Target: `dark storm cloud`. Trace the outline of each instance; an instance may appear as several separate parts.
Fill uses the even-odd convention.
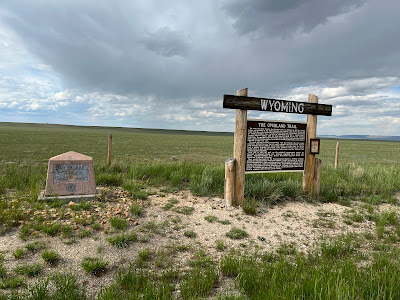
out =
[[[299,85],[318,85],[334,78],[344,80],[356,78],[398,76],[400,72],[400,39],[395,38],[398,34],[400,5],[394,0],[364,2],[355,0],[341,1],[236,1],[230,2],[206,1],[195,4],[179,0],[134,2],[122,1],[57,1],[44,0],[40,1],[7,1],[3,3],[2,19],[20,38],[25,47],[45,64],[50,65],[61,77],[66,88],[79,88],[90,92],[99,90],[109,93],[150,97],[156,103],[171,104],[196,99],[206,104],[222,99],[222,93],[233,94],[238,88],[249,87],[251,96],[274,96]],[[256,40],[249,34],[255,32],[261,33]],[[226,15],[234,19],[233,28]],[[238,37],[236,31],[243,35]]]
[[[246,0],[236,0],[227,2],[224,7],[228,14],[234,18],[234,26],[238,33],[242,35],[258,31],[271,36],[284,36],[293,34],[300,31],[309,32],[319,25],[326,23],[329,17],[335,16],[356,8],[363,4],[367,0],[332,0],[328,1],[314,0],[266,0],[262,1]]]
[[[188,50],[188,46],[185,41],[178,33],[173,31],[166,27],[160,29],[155,32],[148,35],[143,41],[147,48],[152,51],[159,55],[168,57],[175,56],[186,56]]]

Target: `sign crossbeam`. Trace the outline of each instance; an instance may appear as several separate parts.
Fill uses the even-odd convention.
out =
[[[267,98],[261,98],[241,96],[229,95],[224,95],[223,104],[223,108],[266,111],[287,113],[304,114],[317,115],[332,116],[332,105],[321,104],[315,103],[284,100],[275,99]]]

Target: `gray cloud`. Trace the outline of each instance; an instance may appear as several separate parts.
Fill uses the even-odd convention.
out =
[[[180,34],[176,32],[171,30],[167,27],[163,27],[165,28],[161,28],[155,32],[149,34],[143,41],[147,48],[152,51],[159,55],[168,57],[175,56],[181,56],[183,57],[187,55],[188,50],[188,46],[186,42]]]
[[[378,93],[399,85],[400,63],[400,40],[395,38],[400,27],[400,6],[397,0],[301,1],[243,1],[207,0],[199,2],[151,0],[143,2],[97,0],[79,1],[68,0],[50,1],[3,1],[0,11],[0,43],[0,53],[4,61],[0,62],[0,76],[15,78],[12,85],[0,81],[0,93],[4,93],[0,105],[9,106],[13,101],[27,108],[50,106],[57,110],[57,103],[69,105],[86,103],[85,113],[98,121],[106,107],[111,112],[102,119],[113,125],[112,119],[117,117],[123,122],[134,117],[131,126],[157,119],[158,124],[195,127],[207,124],[207,129],[217,130],[218,119],[222,125],[233,117],[230,110],[222,110],[222,94],[235,94],[238,88],[249,87],[249,96],[260,96],[280,98],[292,97],[299,101],[307,101],[307,93],[314,93],[320,96],[321,102],[335,104],[342,116],[352,114],[351,109],[357,106],[371,112],[382,102],[392,109],[386,112],[395,118],[398,92],[384,97]],[[70,100],[49,95],[49,89],[58,92],[74,91]],[[17,67],[13,59],[34,61],[30,66]],[[7,86],[18,88],[22,84],[19,91],[7,92]],[[33,78],[23,77],[28,72]],[[36,83],[35,76],[43,77]]]
[[[201,10],[198,6],[186,6],[177,0],[170,3],[170,12],[162,5],[162,1],[151,2],[144,8],[138,4],[129,4],[124,1],[114,2],[100,1],[44,1],[40,2],[26,1],[9,1],[3,6],[6,12],[3,16],[4,21],[18,34],[28,50],[59,73],[68,87],[100,90],[125,94],[153,95],[173,101],[184,101],[194,96],[221,97],[223,93],[234,93],[236,89],[246,86],[256,93],[276,92],[298,85],[316,84],[334,78],[358,78],[362,77],[399,75],[400,54],[397,50],[400,46],[400,40],[394,38],[400,25],[400,21],[395,12],[400,7],[395,0],[383,6],[380,1],[373,1],[354,11],[352,15],[317,28],[308,35],[295,35],[290,39],[263,38],[254,40],[246,37],[235,38],[233,29],[220,20],[226,19],[224,11],[219,8],[217,4],[205,3]],[[305,10],[309,5],[322,6],[310,0],[305,2],[290,2],[284,6],[279,6],[281,2],[265,2],[262,7],[246,2],[249,11],[261,13],[278,12],[285,18],[291,19],[293,12],[300,21],[316,15],[326,18],[348,9],[348,3],[356,7],[360,2],[325,2],[320,11]],[[269,18],[248,17],[262,28],[269,26]],[[232,7],[238,6],[240,2],[233,2]],[[183,5],[184,9],[181,13],[178,8]]]
[[[299,0],[266,0],[262,1],[244,0],[237,0],[228,2],[223,6],[227,12],[234,20],[234,27],[240,35],[258,32],[263,35],[278,36],[285,36],[294,34],[298,32],[309,32],[319,25],[327,22],[330,17],[336,16],[345,13],[362,5],[367,0],[339,0],[331,1],[309,0],[297,1]]]

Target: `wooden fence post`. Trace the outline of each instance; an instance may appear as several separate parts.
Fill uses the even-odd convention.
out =
[[[225,204],[227,207],[231,207],[233,205],[235,188],[234,183],[235,185],[235,158],[231,158],[225,161],[225,187],[224,194]]]
[[[112,134],[109,134],[108,139],[108,157],[107,162],[108,160],[108,166],[112,165],[111,164],[112,147]]]
[[[313,192],[314,171],[315,159],[315,154],[310,154],[310,139],[316,138],[317,119],[317,115],[307,114],[307,137],[305,161],[305,168],[303,178],[303,191],[310,197],[312,196]],[[312,94],[308,94],[308,103],[318,103],[318,97]]]
[[[337,142],[336,147],[335,162],[335,168],[336,170],[338,166],[339,154],[339,142]]]
[[[317,158],[315,158],[314,170],[313,189],[313,193],[315,196],[319,196],[320,194],[320,190],[321,172],[322,163],[321,159]]]
[[[244,197],[245,171],[246,147],[247,121],[247,110],[236,109],[235,120],[234,146],[234,157],[236,161],[235,172],[235,191],[234,196],[236,205],[241,206],[243,205]],[[237,90],[237,96],[248,96],[248,88]]]

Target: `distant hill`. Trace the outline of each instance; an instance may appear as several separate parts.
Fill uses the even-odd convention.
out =
[[[370,140],[389,141],[399,141],[400,143],[400,136],[385,136],[365,135],[342,135],[338,136],[334,135],[320,135],[319,137],[323,138],[342,139],[353,139]]]

